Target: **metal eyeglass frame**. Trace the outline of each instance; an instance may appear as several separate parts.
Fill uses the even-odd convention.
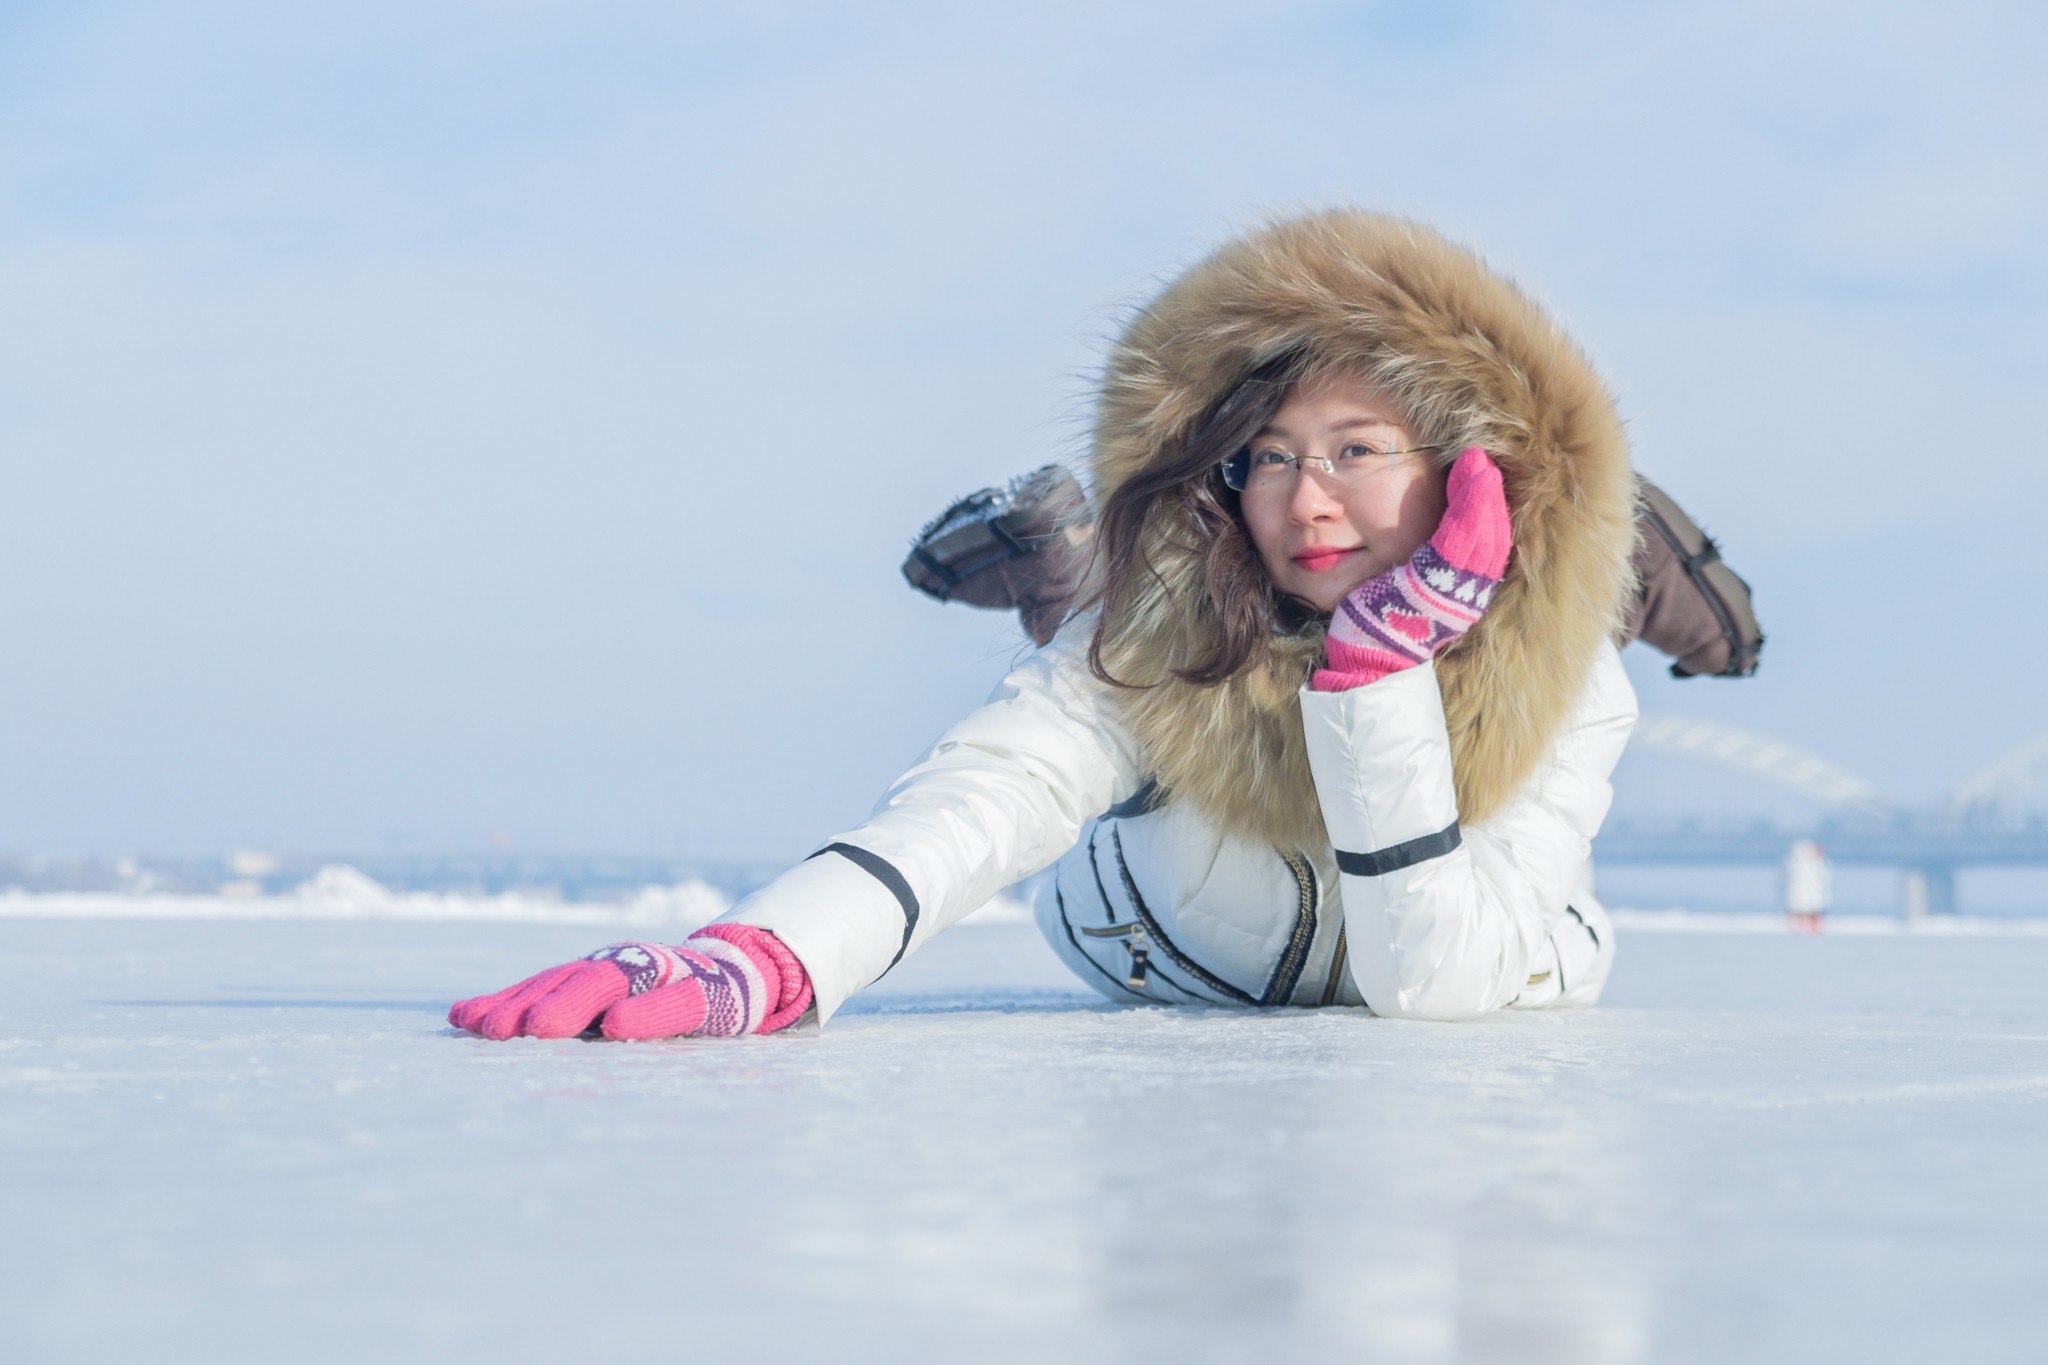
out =
[[[1247,446],[1218,464],[1218,469],[1227,487],[1239,493],[1244,492],[1250,480],[1250,451]],[[1337,473],[1336,463],[1329,457],[1318,455],[1300,456],[1289,453],[1284,455],[1284,460],[1298,474],[1305,461],[1320,465],[1324,472],[1333,476]],[[1437,451],[1443,449],[1442,445],[1425,445],[1376,453],[1391,459],[1400,455]]]

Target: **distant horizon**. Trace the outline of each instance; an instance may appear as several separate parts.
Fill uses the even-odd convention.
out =
[[[496,865],[500,891],[563,891],[570,904],[615,901],[646,889],[696,878],[737,897],[765,884],[796,858],[692,855],[632,852],[421,850],[417,851],[309,850],[221,850],[204,854],[126,854],[137,865],[124,881],[65,879],[64,873],[110,872],[123,855],[0,855],[0,895],[16,889],[34,895],[70,892],[163,892],[199,896],[214,894],[227,882],[268,895],[285,895],[328,866],[345,866],[397,892],[436,890],[488,894],[473,878],[486,863]],[[1700,864],[1632,865],[1600,862],[1595,842],[1595,872],[1600,896],[1612,908],[1655,910],[1677,908],[1706,913],[1775,913],[1779,873],[1769,866],[1723,867]],[[1958,871],[1959,909],[1965,915],[2048,917],[2048,866],[2017,868],[1963,868]],[[1836,913],[1898,916],[1903,910],[1901,868],[1848,866],[1835,869]],[[261,852],[274,861],[265,871],[234,866],[236,855]],[[22,877],[25,865],[47,864],[41,876]],[[523,863],[535,875],[525,878],[505,876]],[[171,882],[149,874],[174,873]],[[658,869],[667,875],[634,877]]]

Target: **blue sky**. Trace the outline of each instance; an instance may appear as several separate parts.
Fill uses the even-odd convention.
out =
[[[1643,467],[1696,512],[1754,584],[1772,644],[1755,681],[1671,683],[1652,657],[1632,661],[1646,709],[1712,715],[1809,745],[1908,801],[1925,801],[2043,728],[2039,526],[2048,495],[2034,418],[2048,347],[2048,102],[2033,67],[2048,38],[2038,6],[1977,4],[1251,5],[749,7],[487,4],[169,5],[14,5],[0,12],[0,564],[0,849],[471,848],[500,831],[522,847],[786,855],[856,821],[889,778],[990,685],[1016,647],[1006,623],[911,597],[894,567],[914,526],[954,494],[1084,447],[1090,378],[1123,311],[1213,241],[1271,211],[1342,200],[1416,214],[1475,244],[1549,302],[1614,381]],[[1642,810],[1755,795],[1631,758],[1622,795]]]

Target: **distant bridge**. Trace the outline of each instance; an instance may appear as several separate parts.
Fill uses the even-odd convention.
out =
[[[1788,829],[1771,824],[1685,820],[1654,824],[1612,819],[1595,842],[1596,858],[1607,864],[1778,866],[1795,839],[1814,839],[1837,865],[1892,866],[1904,870],[1907,911],[1955,912],[1955,871],[1964,866],[2048,866],[2048,820],[2016,820],[2006,813],[2008,803],[2048,776],[2048,734],[2030,741],[1959,785],[1948,801],[1933,809],[1911,810],[1892,801],[1871,784],[1837,764],[1783,742],[1709,720],[1649,715],[1640,720],[1629,747],[1679,754],[1767,780],[1820,802],[1829,813],[1812,828]]]

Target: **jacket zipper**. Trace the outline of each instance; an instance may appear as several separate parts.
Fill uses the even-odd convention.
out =
[[[1131,958],[1129,973],[1124,984],[1133,991],[1142,992],[1147,983],[1150,950],[1144,927],[1138,924],[1094,928],[1083,926],[1080,931],[1085,936],[1096,938],[1123,938]]]
[[[1268,1006],[1288,1004],[1300,979],[1316,930],[1317,883],[1313,869],[1304,856],[1282,852],[1278,854],[1295,878],[1298,892],[1297,918],[1288,945],[1283,951],[1260,1003]]]
[[[1060,918],[1070,943],[1078,956],[1105,979],[1114,985],[1121,985],[1137,994],[1143,995],[1130,983],[1136,979],[1142,984],[1142,973],[1134,971],[1122,983],[1089,953],[1082,948],[1075,936],[1075,927],[1065,905],[1063,891],[1055,881],[1054,892]],[[1107,930],[1082,928],[1083,934],[1093,937],[1112,937],[1126,931],[1120,927],[1114,927]]]
[[[1347,962],[1347,945],[1346,934],[1348,926],[1341,925],[1329,975],[1324,987],[1320,1002],[1321,1007],[1329,1007],[1335,1004],[1340,991]]]
[[[1316,933],[1318,889],[1313,867],[1299,854],[1279,853],[1297,885],[1297,916],[1290,938],[1261,997],[1256,998],[1209,972],[1174,944],[1158,923],[1137,888],[1122,848],[1120,830],[1112,826],[1112,841],[1121,881],[1136,918],[1132,924],[1115,924],[1113,906],[1102,885],[1091,833],[1090,861],[1111,925],[1099,928],[1081,927],[1082,934],[1093,938],[1122,938],[1132,960],[1125,984],[1134,991],[1142,990],[1148,979],[1153,945],[1180,969],[1211,990],[1244,1004],[1267,1006],[1286,1004],[1297,987]]]
[[[1242,1004],[1255,1005],[1261,1003],[1248,993],[1211,973],[1179,949],[1163,931],[1140,894],[1128,867],[1121,844],[1120,830],[1112,827],[1112,841],[1122,883],[1133,910],[1137,925],[1162,954],[1182,971],[1208,989]],[[1133,952],[1135,972],[1136,948]]]

